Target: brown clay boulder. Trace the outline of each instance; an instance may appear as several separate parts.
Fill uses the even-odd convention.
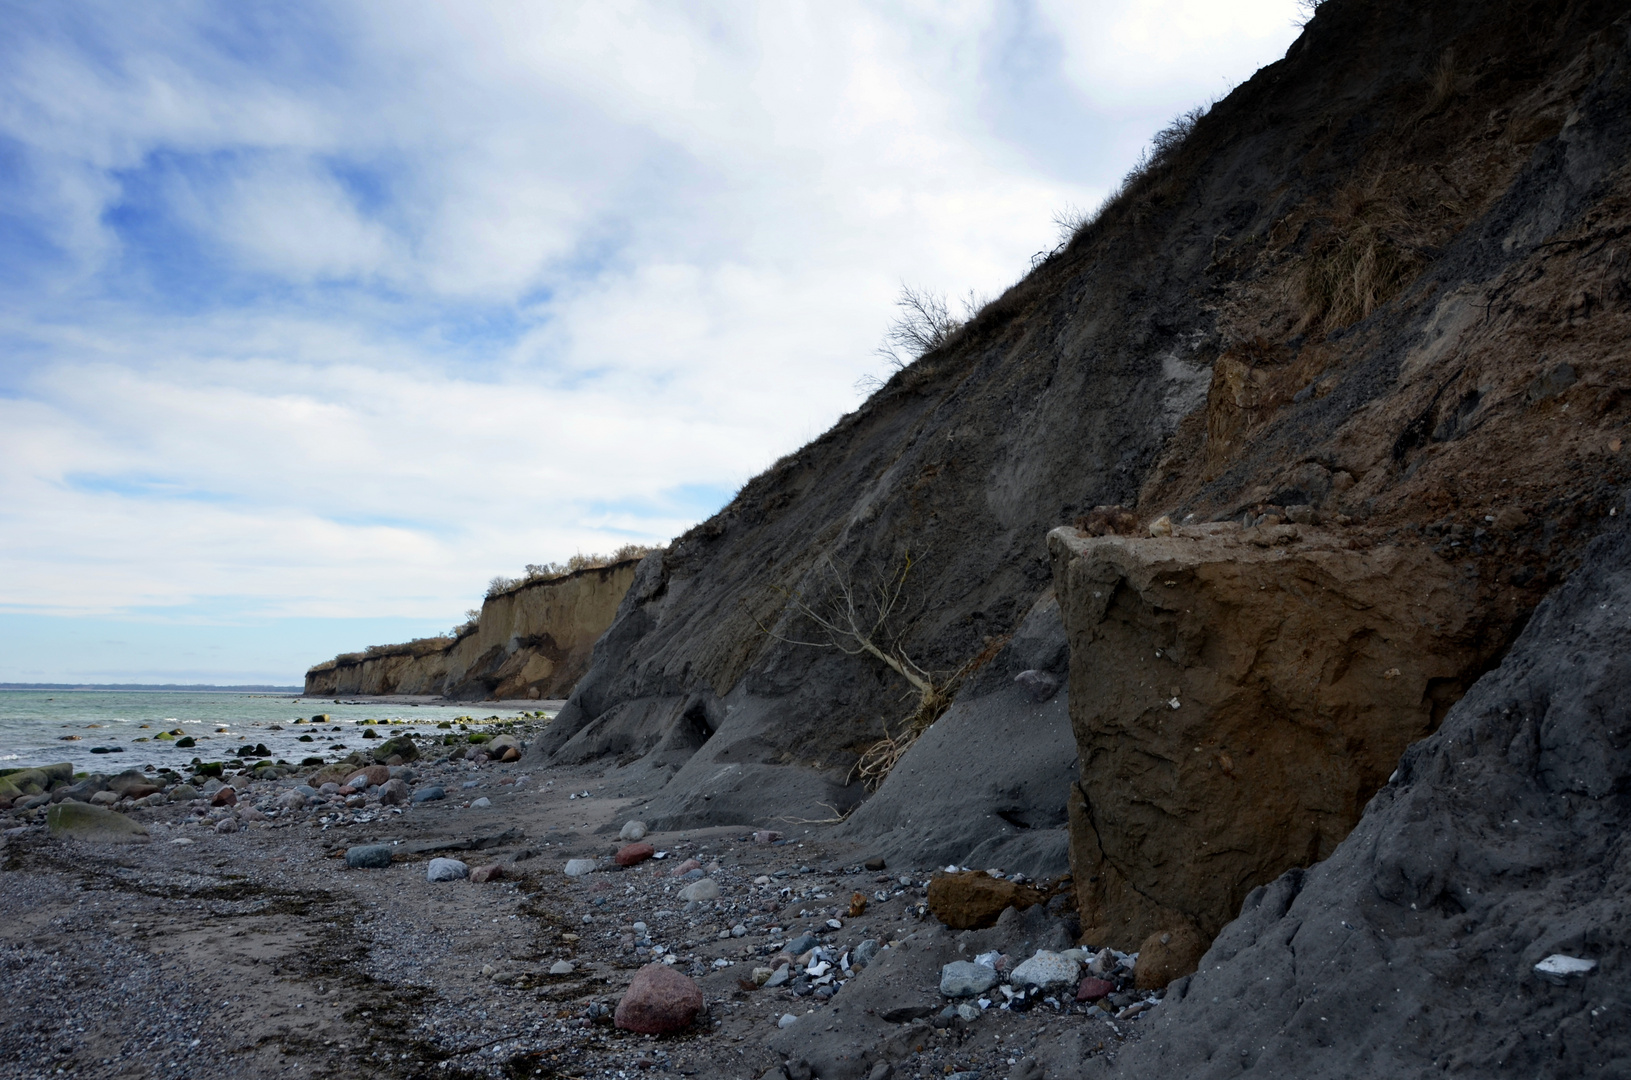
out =
[[[639,842],[626,845],[617,852],[614,859],[617,865],[626,867],[632,866],[651,858],[655,853],[655,848],[649,843]]]
[[[470,871],[469,880],[473,883],[485,883],[500,880],[505,877],[503,864],[494,863],[475,868]]]
[[[931,912],[944,924],[954,929],[979,929],[994,926],[1002,913],[1007,907],[1027,908],[1046,899],[1046,895],[1035,888],[1004,879],[992,878],[984,872],[976,871],[938,874],[931,879],[927,900]]]
[[[635,975],[614,1013],[614,1021],[617,1028],[647,1034],[672,1034],[688,1028],[703,1008],[703,997],[699,983],[663,963],[645,965]]]
[[[1070,647],[1069,706],[1082,772],[1069,797],[1071,858],[1084,939],[1132,952],[1154,932],[1192,925],[1206,941],[1238,913],[1247,892],[1289,870],[1326,858],[1357,823],[1365,803],[1385,783],[1406,746],[1429,733],[1501,646],[1502,634],[1477,601],[1475,582],[1425,547],[1372,545],[1300,525],[1246,529],[1229,523],[1183,528],[1163,537],[1084,536],[1073,528],[1056,529],[1048,536],[1055,580]]]
[[[1142,943],[1134,968],[1135,986],[1140,990],[1163,989],[1172,981],[1195,972],[1209,945],[1209,941],[1192,926],[1182,925],[1153,933]]]

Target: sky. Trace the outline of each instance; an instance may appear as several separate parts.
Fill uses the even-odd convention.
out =
[[[722,507],[745,481],[858,406],[902,284],[954,296],[999,294],[1058,240],[1055,215],[1102,202],[1159,127],[1281,57],[1297,35],[1297,0],[1077,0],[714,3],[157,0],[146,3],[0,1],[0,681],[298,683],[306,667],[340,651],[448,630],[478,603],[490,577],[631,542],[664,542]]]

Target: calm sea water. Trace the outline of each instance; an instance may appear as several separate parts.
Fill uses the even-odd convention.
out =
[[[461,717],[511,719],[523,714],[512,709],[495,710],[480,703],[423,704],[337,704],[331,699],[312,699],[290,695],[219,692],[148,692],[76,690],[24,691],[0,690],[0,768],[70,761],[78,771],[115,772],[149,764],[179,768],[198,757],[206,761],[225,760],[243,743],[264,744],[273,757],[296,762],[313,755],[332,760],[370,744],[355,721],[395,722],[392,733],[415,730],[430,735],[439,723]],[[195,747],[179,749],[170,741],[152,741],[159,732],[179,729],[196,739]],[[326,713],[332,718],[328,724],[312,725],[309,718]],[[123,752],[92,754],[92,748],[116,748]],[[311,743],[298,740],[301,734],[313,737]]]

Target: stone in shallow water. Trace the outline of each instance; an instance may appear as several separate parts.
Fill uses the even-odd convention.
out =
[[[445,882],[465,879],[468,875],[468,865],[458,860],[446,858],[433,858],[427,866],[427,882]]]

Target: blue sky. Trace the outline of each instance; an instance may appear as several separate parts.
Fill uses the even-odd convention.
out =
[[[451,627],[494,575],[635,540],[664,541],[716,510],[741,483],[854,408],[901,282],[956,295],[1000,292],[1055,240],[1054,213],[1098,204],[1167,119],[1222,92],[1281,55],[1295,37],[1296,0],[815,4],[190,2],[0,3],[0,498],[0,681],[297,681],[305,666],[337,651]]]

